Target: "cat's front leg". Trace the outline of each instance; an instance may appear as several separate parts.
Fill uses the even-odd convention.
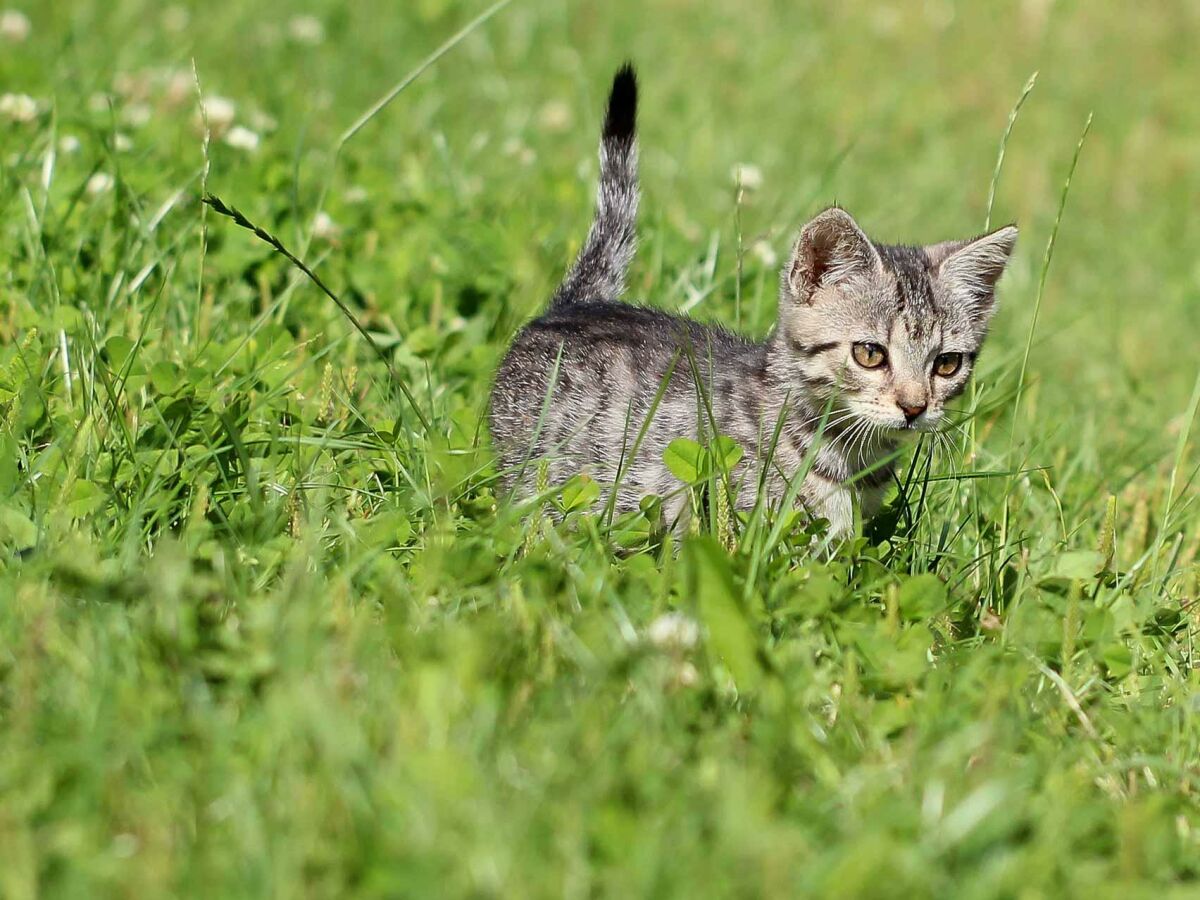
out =
[[[811,471],[805,481],[804,490],[805,506],[814,516],[824,518],[829,522],[831,535],[836,538],[842,538],[852,534],[854,519],[853,507],[854,499],[851,489],[821,477]]]

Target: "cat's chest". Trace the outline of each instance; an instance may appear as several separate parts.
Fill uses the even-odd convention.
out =
[[[771,468],[789,480],[798,474],[810,473],[828,484],[847,484],[855,493],[874,490],[890,482],[895,446],[889,441],[871,438],[851,429],[825,433],[818,426],[815,430],[798,426],[759,431],[766,437],[750,442],[742,441],[749,462],[757,469]]]

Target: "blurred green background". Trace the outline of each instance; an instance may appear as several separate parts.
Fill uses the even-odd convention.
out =
[[[0,818],[0,896],[102,896],[1135,896],[1198,891],[1197,729],[1192,651],[1197,548],[1189,403],[1199,372],[1199,2],[573,2],[514,0],[442,58],[337,151],[344,130],[485,6],[451,1],[182,4],[19,0],[0,20]],[[558,524],[496,504],[483,414],[491,374],[514,330],[540,308],[587,231],[602,105],[613,70],[629,58],[641,71],[642,247],[631,284],[637,298],[764,334],[772,323],[777,266],[805,218],[837,201],[878,241],[923,243],[980,233],[1005,121],[1032,73],[1040,73],[1009,139],[991,222],[1018,221],[1022,234],[979,374],[978,452],[940,460],[912,529],[813,560],[801,539],[724,552],[721,533],[664,546],[638,521],[614,536],[583,511]],[[424,434],[378,361],[335,307],[253,237],[198,204],[204,188],[240,208],[310,260],[378,341],[434,423]],[[1093,115],[1033,326],[1047,244],[1083,124]],[[1024,397],[1012,404],[1028,344]]]

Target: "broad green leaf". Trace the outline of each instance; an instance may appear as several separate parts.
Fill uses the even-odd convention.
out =
[[[1109,676],[1115,679],[1122,679],[1132,671],[1133,665],[1133,657],[1130,648],[1123,643],[1114,643],[1105,648],[1102,654],[1102,660]]]
[[[712,443],[709,452],[717,466],[718,471],[729,472],[740,462],[744,455],[744,451],[741,445],[731,438],[724,435],[718,435]]]
[[[53,330],[64,330],[69,333],[73,332],[80,328],[83,318],[79,309],[65,304],[58,304],[55,308],[49,318]]]
[[[0,541],[8,544],[18,551],[23,551],[34,547],[37,542],[37,527],[25,514],[11,507],[0,507]]]
[[[110,338],[105,344],[104,350],[107,358],[110,370],[115,374],[141,374],[144,370],[137,363],[136,359],[131,361],[130,357],[134,353],[135,343],[124,335],[117,335]]]
[[[707,631],[707,646],[729,671],[740,690],[751,690],[762,681],[763,669],[759,655],[758,640],[748,615],[739,601],[728,556],[711,537],[699,536],[688,541],[684,547],[689,567],[689,586],[698,608],[699,616]]]
[[[897,600],[901,617],[910,621],[918,621],[926,619],[942,611],[946,605],[947,591],[945,584],[935,575],[927,573],[906,577],[902,582],[897,595]]]
[[[179,366],[167,361],[158,361],[151,366],[149,375],[151,383],[158,392],[165,395],[174,394],[181,382]]]
[[[599,497],[600,491],[599,485],[588,474],[580,473],[570,479],[561,490],[559,498],[559,507],[565,513],[588,508]]]
[[[933,640],[928,628],[920,626],[910,626],[895,634],[881,621],[858,626],[852,631],[856,645],[864,661],[864,678],[875,686],[890,689],[896,689],[910,684],[919,678],[929,667],[928,652]]]
[[[663,455],[663,459],[669,470],[679,479],[687,484],[695,484],[704,477],[708,452],[697,442],[688,438],[677,438],[669,443]]]
[[[256,373],[263,383],[272,388],[277,388],[283,385],[294,370],[294,362],[287,360],[276,360],[260,367]]]
[[[835,601],[843,592],[843,587],[829,574],[819,571],[800,580],[795,580],[784,595],[784,601],[780,609],[792,614],[809,618],[826,614],[832,608]]]
[[[0,496],[7,496],[11,494],[20,477],[18,467],[18,446],[16,440],[7,434],[0,433]]]
[[[101,508],[105,504],[107,498],[103,490],[91,482],[83,479],[78,479],[72,484],[66,502],[66,508],[73,517],[83,517]]]
[[[425,325],[411,329],[405,339],[405,349],[412,354],[419,356],[427,354],[443,345],[445,341],[445,337],[432,327]]]
[[[1062,553],[1054,560],[1051,575],[1055,577],[1069,579],[1088,580],[1094,577],[1103,569],[1105,561],[1103,555],[1097,550],[1077,550]]]

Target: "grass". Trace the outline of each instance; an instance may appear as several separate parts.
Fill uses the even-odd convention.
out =
[[[0,138],[0,869],[0,896],[1060,896],[1191,896],[1200,890],[1195,628],[1200,530],[1195,505],[1197,377],[1197,110],[1192,59],[1200,21],[1185,5],[1060,4],[592,4],[515,0],[426,64],[488,5],[444,0],[370,6],[313,0],[302,17],[282,0],[187,6],[81,2],[27,5],[29,37],[0,43],[0,84],[37,102],[32,116],[10,98]],[[615,518],[588,505],[595,488],[578,481],[520,509],[498,502],[484,415],[490,376],[514,330],[543,304],[587,229],[601,101],[612,69],[627,56],[642,66],[644,211],[634,294],[762,334],[772,322],[777,261],[802,220],[836,199],[882,240],[936,241],[1014,218],[1023,233],[977,382],[949,445],[917,446],[903,464],[903,489],[860,538],[824,555],[809,550],[813,527],[796,517],[731,518],[720,486],[729,448],[680,448],[681,487],[710,511],[679,548],[660,535],[653,513]],[[346,306],[355,322],[273,249],[199,203],[210,190],[296,251]]]

